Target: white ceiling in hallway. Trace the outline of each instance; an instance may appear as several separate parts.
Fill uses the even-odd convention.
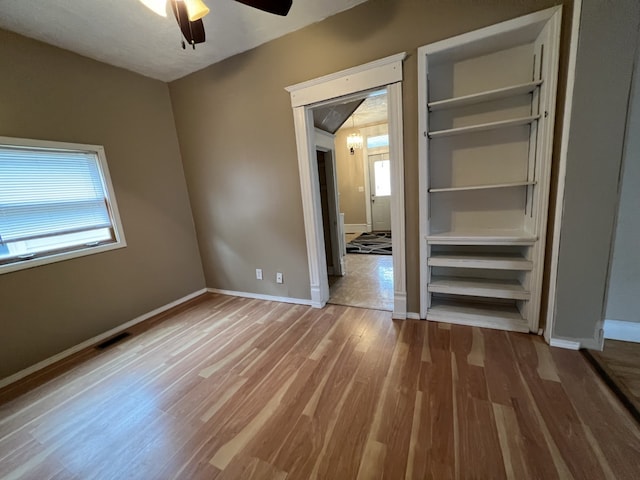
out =
[[[387,96],[386,91],[382,91],[368,97],[365,100],[354,112],[351,119],[346,122],[344,126],[348,127],[352,125],[356,127],[360,127],[387,122],[388,115],[387,104]]]
[[[208,41],[197,46],[195,51],[189,48],[182,50],[180,30],[170,11],[166,18],[156,15],[137,0],[0,0],[0,27],[80,54],[94,59],[164,81],[171,81],[215,63],[362,3],[367,0],[294,0],[289,16],[281,17],[263,12],[231,0],[205,0],[212,12],[203,19]]]

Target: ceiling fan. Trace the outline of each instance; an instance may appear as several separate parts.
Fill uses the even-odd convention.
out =
[[[182,48],[186,48],[185,39],[194,49],[196,44],[203,43],[206,39],[202,18],[208,14],[210,10],[206,5],[203,0],[139,0],[147,7],[159,15],[167,17],[167,3],[169,3],[183,35]],[[292,4],[292,0],[234,0],[238,2],[266,12],[282,16],[286,16],[291,8]]]

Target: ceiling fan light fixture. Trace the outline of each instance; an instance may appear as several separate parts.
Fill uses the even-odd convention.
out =
[[[183,0],[186,6],[189,20],[192,22],[200,19],[207,15],[211,11],[202,0]]]
[[[167,0],[140,0],[141,3],[158,15],[167,18]]]

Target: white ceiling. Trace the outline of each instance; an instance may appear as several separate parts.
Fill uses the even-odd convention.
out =
[[[156,15],[137,0],[0,0],[0,27],[80,54],[94,59],[164,81],[171,81],[254,47],[364,2],[365,0],[293,0],[293,7],[286,18],[263,12],[231,0],[205,0],[212,12],[203,19],[208,41],[197,46],[195,51],[189,48],[182,50],[180,30],[170,10],[166,18]]]
[[[365,100],[355,111],[350,118],[345,122],[344,127],[354,126],[359,128],[368,125],[372,125],[387,122],[388,115],[387,104],[387,95],[386,91],[379,91],[369,96]]]

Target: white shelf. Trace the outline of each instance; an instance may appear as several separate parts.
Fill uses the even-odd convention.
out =
[[[477,132],[523,125],[532,123],[540,118],[540,115],[539,115],[525,117],[479,124],[449,129],[428,132],[428,136],[431,138],[437,138],[462,134]]]
[[[536,333],[540,317],[549,194],[553,144],[561,11],[550,9],[418,48],[419,168],[420,292],[420,315],[431,320]]]
[[[451,192],[464,191],[482,190],[489,189],[510,188],[533,185],[537,183],[534,181],[524,181],[520,182],[505,183],[493,184],[481,185],[467,186],[457,187],[435,188],[429,188],[429,193]]]
[[[510,97],[530,93],[532,92],[544,82],[541,80],[536,81],[477,93],[438,101],[431,102],[427,105],[430,111],[435,111],[471,105]]]
[[[514,280],[475,278],[440,276],[432,276],[431,281],[428,285],[428,292],[435,293],[505,299],[518,300],[528,300],[530,297],[530,292],[526,290],[518,281]]]
[[[533,267],[533,262],[518,254],[510,254],[506,253],[502,254],[468,253],[435,253],[428,260],[428,265],[432,267],[446,267],[459,268],[482,269],[510,270],[521,271],[530,271]]]
[[[460,231],[454,232],[443,232],[426,236],[427,243],[434,245],[498,245],[529,246],[535,244],[537,237],[522,231],[506,230],[490,230],[485,232],[477,231],[470,231],[464,232]]]
[[[456,324],[528,333],[529,329],[528,323],[514,306],[508,306],[474,303],[461,303],[434,299],[431,306],[427,311],[427,320],[444,322]]]

